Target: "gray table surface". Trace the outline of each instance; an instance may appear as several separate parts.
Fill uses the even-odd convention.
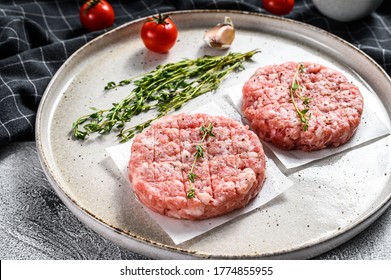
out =
[[[120,247],[97,234],[80,222],[65,206],[57,196],[47,180],[39,162],[35,142],[19,142],[0,146],[0,259],[101,259],[147,259],[147,257],[129,251]],[[325,260],[343,259],[355,260],[359,259],[372,260],[384,260],[391,259],[391,208],[388,208],[382,216],[366,229],[351,240],[336,248],[315,258]]]

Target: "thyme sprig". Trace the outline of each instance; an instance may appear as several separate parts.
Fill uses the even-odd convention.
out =
[[[224,56],[206,56],[195,59],[186,59],[176,62],[158,66],[155,70],[149,72],[133,78],[123,80],[117,83],[110,81],[104,89],[108,90],[131,84],[135,85],[135,87],[128,96],[118,103],[113,103],[111,108],[100,110],[93,107],[94,112],[90,114],[82,116],[73,123],[73,134],[76,139],[86,139],[92,133],[108,134],[113,128],[117,129],[120,142],[126,142],[147,127],[155,120],[170,113],[171,112],[180,108],[188,101],[201,95],[217,89],[221,83],[228,75],[234,71],[239,71],[244,69],[243,62],[259,52],[259,50],[255,50],[244,53],[230,53]],[[126,123],[130,121],[133,117],[141,113],[154,110],[156,113],[154,117],[142,123],[132,127],[126,127]]]
[[[204,158],[204,153],[202,145],[205,141],[206,137],[210,136],[211,137],[215,137],[212,130],[213,130],[213,124],[209,123],[207,127],[201,126],[200,128],[200,132],[202,136],[201,138],[201,142],[200,143],[196,145],[196,151],[194,155],[194,159],[189,173],[188,175],[190,183],[190,187],[187,192],[187,198],[194,198],[195,196],[195,189],[193,183],[194,185],[195,180],[198,176],[193,172],[196,163],[199,158]]]
[[[304,64],[300,63],[298,63],[292,83],[290,90],[290,96],[291,100],[303,126],[303,131],[307,131],[308,127],[309,121],[312,115],[311,113],[308,113],[310,108],[309,105],[311,98],[307,97],[303,95],[302,94],[303,89],[301,84],[300,83],[300,73],[305,73],[306,70]],[[304,109],[300,110],[295,99],[295,97],[302,101],[303,106],[304,104]]]

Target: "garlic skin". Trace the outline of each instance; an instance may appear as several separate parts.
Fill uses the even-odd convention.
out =
[[[231,45],[235,38],[235,29],[233,25],[232,21],[230,17],[225,17],[224,23],[223,24],[219,24],[207,31],[204,36],[204,41],[211,47],[217,49],[228,49]]]

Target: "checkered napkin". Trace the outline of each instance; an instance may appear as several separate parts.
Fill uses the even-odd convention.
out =
[[[84,1],[58,0],[18,0],[8,1],[0,0],[0,145],[12,141],[33,140],[35,119],[38,106],[47,85],[57,70],[70,55],[87,42],[105,31],[101,31],[89,33],[81,25],[79,19],[79,10]],[[363,20],[349,23],[341,23],[328,19],[320,14],[310,0],[296,0],[295,8],[287,17],[314,25],[337,35],[358,47],[371,56],[391,75],[391,1],[385,1],[377,11]],[[266,13],[260,7],[261,1],[257,0],[192,0],[188,1],[174,0],[151,0],[115,1],[110,1],[115,11],[116,17],[114,27],[135,19],[160,12],[176,10],[201,9],[230,9]]]

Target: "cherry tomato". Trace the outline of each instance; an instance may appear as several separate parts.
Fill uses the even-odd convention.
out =
[[[141,29],[141,37],[144,44],[148,49],[154,52],[162,53],[166,53],[173,47],[176,42],[177,37],[178,33],[176,26],[169,16],[163,16],[159,14],[159,17],[149,17],[143,25]]]
[[[113,25],[115,17],[114,11],[111,5],[107,1],[103,0],[87,0],[83,5],[80,10],[80,20],[82,24],[87,30],[91,31],[95,31],[107,28]]]
[[[292,11],[295,1],[293,0],[262,0],[262,7],[267,11],[274,14],[279,15],[283,15],[287,14]]]

